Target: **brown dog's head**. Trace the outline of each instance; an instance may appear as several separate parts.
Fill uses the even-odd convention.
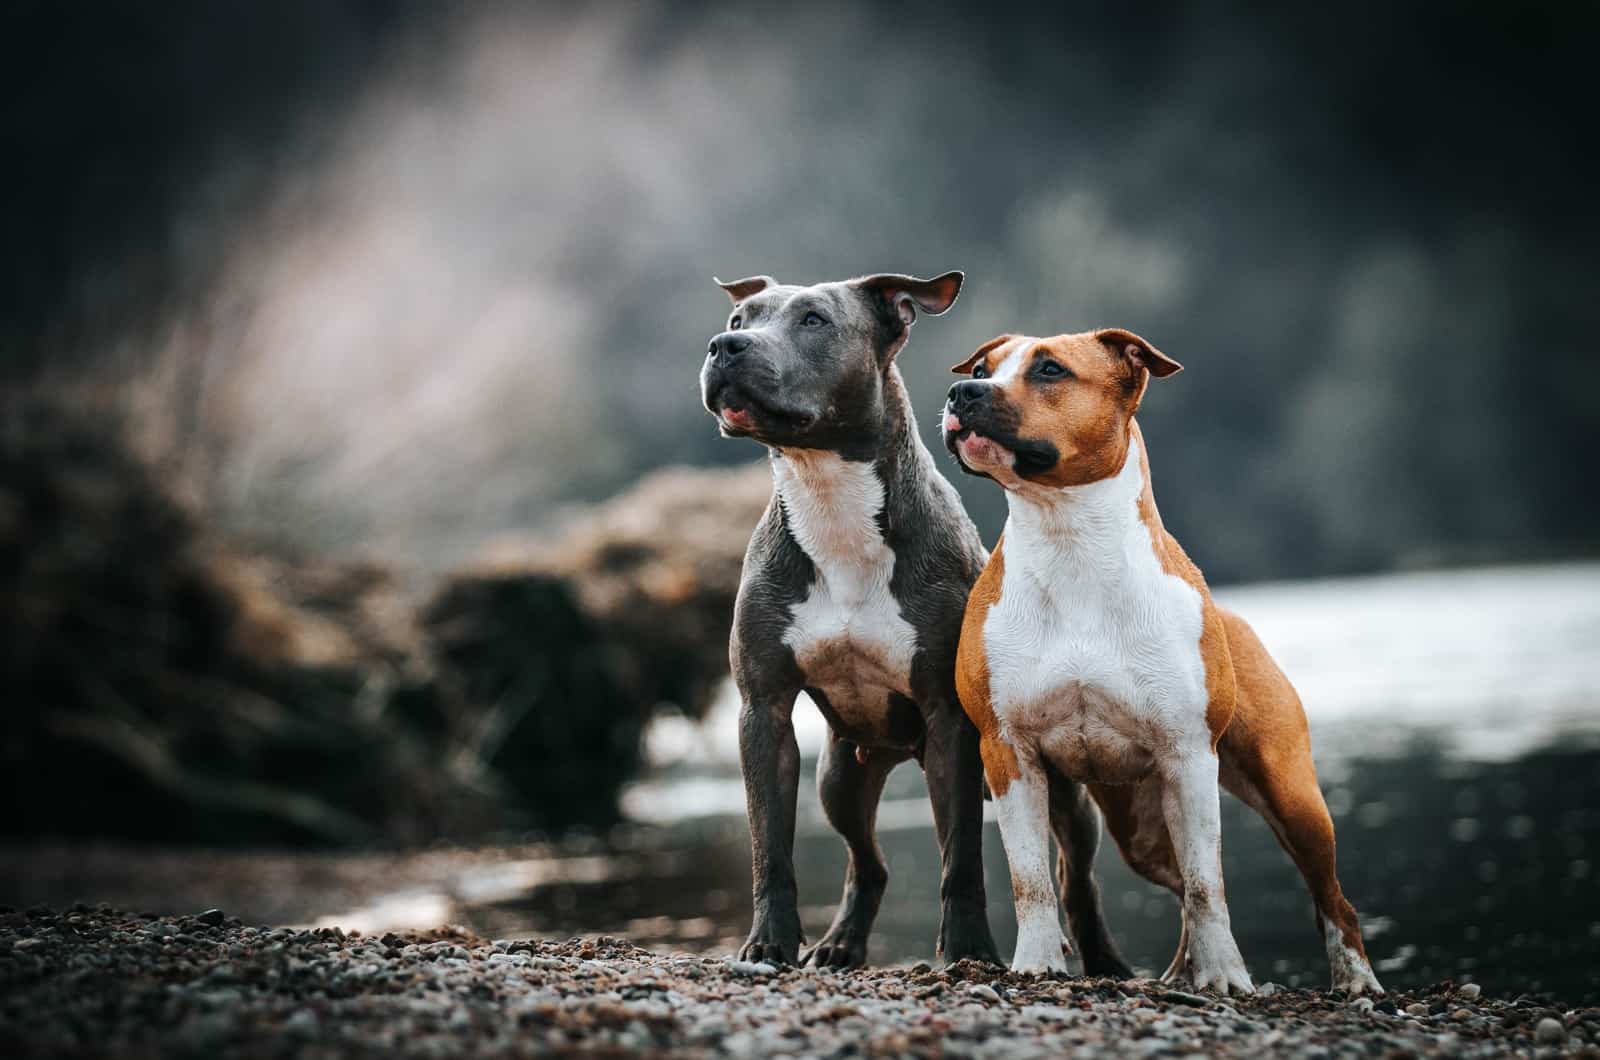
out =
[[[1137,335],[1122,329],[1103,330],[1044,338],[1004,335],[989,341],[952,371],[972,376],[950,387],[943,422],[945,443],[966,472],[990,477],[1010,489],[1024,482],[1054,487],[1080,485],[1113,475],[1123,466],[1129,442],[1129,422],[1138,408],[1150,376],[1166,377],[1183,367]]]

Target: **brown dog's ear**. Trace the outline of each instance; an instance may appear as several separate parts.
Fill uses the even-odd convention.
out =
[[[1008,333],[996,337],[986,342],[964,361],[952,367],[952,372],[962,374],[970,374],[977,363],[993,350],[1015,338],[1014,334]]]
[[[1151,375],[1157,378],[1167,377],[1183,370],[1183,366],[1160,351],[1152,344],[1136,334],[1124,329],[1111,328],[1098,330],[1095,334],[1096,339],[1111,347],[1117,353],[1131,362],[1147,369]]]
[[[729,294],[731,301],[735,304],[777,283],[771,276],[759,275],[731,282],[724,282],[713,276],[714,282]]]
[[[877,274],[852,281],[854,285],[877,290],[906,326],[914,322],[916,309],[935,315],[944,314],[956,300],[964,280],[964,274],[959,271],[952,271],[928,280],[902,274]]]

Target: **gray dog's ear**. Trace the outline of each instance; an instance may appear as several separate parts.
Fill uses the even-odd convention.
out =
[[[879,274],[856,279],[853,284],[879,292],[904,325],[909,325],[915,321],[915,308],[934,315],[942,314],[955,302],[964,280],[964,274],[959,271],[952,271],[928,280],[902,274]]]
[[[735,304],[777,283],[771,276],[759,275],[731,282],[724,282],[713,276],[714,282],[729,294],[731,301]]]

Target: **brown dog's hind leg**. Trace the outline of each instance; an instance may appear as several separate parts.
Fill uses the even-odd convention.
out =
[[[1243,619],[1223,611],[1238,684],[1238,705],[1234,720],[1218,745],[1221,784],[1263,816],[1300,872],[1315,903],[1330,962],[1333,988],[1354,994],[1383,992],[1366,958],[1356,911],[1344,896],[1337,877],[1334,827],[1316,777],[1304,712],[1296,692]]]
[[[1057,874],[1059,895],[1066,912],[1070,932],[1082,959],[1084,974],[1126,979],[1134,974],[1116,947],[1104,919],[1101,895],[1093,870],[1102,830],[1100,812],[1082,785],[1053,770],[1048,770],[1051,827],[1058,845]]]
[[[1170,891],[1183,904],[1183,882],[1163,812],[1161,782],[1158,777],[1150,777],[1133,784],[1121,785],[1090,784],[1088,789],[1099,808],[1110,832],[1128,866],[1145,879]],[[1174,957],[1161,978],[1168,981],[1185,974],[1188,934],[1185,923]]]

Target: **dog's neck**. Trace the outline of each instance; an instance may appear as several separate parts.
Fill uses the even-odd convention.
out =
[[[907,498],[901,495],[919,481],[918,474],[937,473],[929,453],[916,433],[909,399],[897,367],[891,365],[884,376],[884,410],[879,437],[869,449],[850,455],[871,457],[855,460],[830,450],[795,448],[772,449],[774,485],[785,511],[791,533],[815,562],[848,561],[853,556],[874,555],[882,545],[894,512],[905,510]]]
[[[1038,567],[1036,574],[1049,578],[1049,570],[1062,564],[1091,565],[1103,570],[1112,570],[1126,563],[1128,546],[1146,547],[1160,524],[1150,493],[1144,442],[1136,425],[1129,423],[1130,436],[1124,463],[1117,473],[1090,483],[1064,487],[1024,486],[1006,492],[1009,516],[1005,531],[1007,566]]]

